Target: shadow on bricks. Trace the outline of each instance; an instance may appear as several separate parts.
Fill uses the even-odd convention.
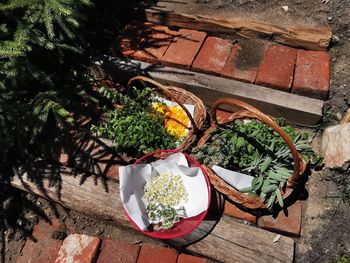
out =
[[[115,56],[138,59],[152,63],[157,63],[163,56],[171,43],[177,35],[176,31],[169,30],[167,27],[163,26],[156,25],[149,23],[145,23],[135,22],[125,26],[121,34],[112,46],[111,49],[111,53]]]

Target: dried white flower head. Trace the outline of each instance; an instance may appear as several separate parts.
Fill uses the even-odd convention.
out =
[[[147,183],[145,187],[145,192],[144,199],[149,202],[149,203],[146,209],[147,214],[151,222],[155,224],[155,230],[164,229],[168,229],[172,227],[177,221],[178,223],[180,217],[186,215],[183,207],[177,209],[174,207],[179,205],[181,201],[188,202],[188,194],[182,180],[180,175],[174,175],[170,172],[154,177],[151,182]]]

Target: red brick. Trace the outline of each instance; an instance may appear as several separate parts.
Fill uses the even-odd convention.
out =
[[[293,80],[294,68],[297,54],[297,50],[293,48],[288,47],[279,45],[269,45],[265,51],[262,62],[259,68],[256,80],[256,84],[270,87],[284,91],[289,91],[291,87]]]
[[[108,177],[108,178],[118,180],[119,178],[119,166],[120,166],[114,158],[112,154],[108,154],[108,155],[96,159],[98,165],[101,173]]]
[[[148,263],[152,262],[163,263],[169,263],[176,262],[177,260],[177,256],[178,254],[176,250],[168,248],[158,246],[154,246],[144,245],[141,248],[138,259],[137,263]]]
[[[310,51],[298,50],[296,64],[294,80],[292,92],[298,94],[325,100],[327,97],[329,92],[330,78],[330,58],[328,52],[316,51]]]
[[[177,34],[177,32],[169,30],[166,26],[153,26],[151,33],[143,43],[139,50],[138,50],[131,56],[135,59],[152,63],[160,63],[161,58],[162,58],[169,46],[171,42]]]
[[[180,263],[204,263],[208,262],[205,258],[197,257],[189,255],[184,254],[180,254],[178,257],[178,258],[177,262]]]
[[[224,68],[221,73],[222,76],[232,78],[241,81],[250,83],[254,83],[257,75],[258,70],[258,66],[259,65],[250,67],[244,68],[240,67],[239,65],[244,63],[240,61],[244,59],[240,56],[240,52],[242,49],[241,45],[237,44],[232,48],[232,49],[228,59]],[[250,54],[253,56],[256,54]]]
[[[107,164],[109,165],[103,164],[104,168],[105,169],[101,171],[110,179],[119,180],[119,169],[120,165],[116,164]]]
[[[219,74],[223,69],[225,65],[230,53],[233,46],[230,41],[215,37],[208,37],[205,41],[196,58],[192,65],[192,69],[199,72]]]
[[[122,55],[126,57],[133,57],[133,54],[144,44],[148,37],[151,33],[152,27],[149,23],[145,24],[141,24],[136,22],[137,23],[131,23],[125,26],[121,35],[117,40],[115,44],[111,47],[111,51],[114,56],[118,56],[120,51]]]
[[[51,224],[47,223],[42,220],[34,227],[32,235],[37,241],[32,240],[28,239],[22,250],[22,255],[17,258],[17,263],[50,263],[54,262],[57,256],[59,250],[62,244],[62,240],[56,240],[51,237],[52,232],[61,229],[61,224],[55,219],[51,221]]]
[[[97,237],[93,237],[81,234],[72,234],[67,237],[63,242],[63,244],[58,253],[55,263],[72,263],[70,262],[79,263],[92,263],[96,258],[99,248],[100,242],[101,240]]]
[[[258,220],[258,225],[262,228],[273,231],[279,233],[295,236],[299,236],[301,228],[301,221],[302,211],[301,202],[297,200],[297,202],[285,209],[280,211],[275,219],[272,215],[261,216]],[[287,212],[283,211],[287,209]]]
[[[130,263],[136,263],[140,249],[140,245],[135,245],[129,244],[119,240],[111,239],[104,239],[102,242],[101,251],[97,261],[97,263],[107,263],[111,262]]]
[[[190,69],[191,66],[198,52],[199,51],[206,36],[206,33],[198,31],[185,29],[181,29],[179,32],[179,36],[175,38],[173,42],[171,43],[161,61],[165,65],[171,66],[175,66],[186,69]]]
[[[256,224],[256,216],[242,210],[238,208],[238,207],[231,203],[226,201],[225,204],[224,213],[227,215],[240,219]]]

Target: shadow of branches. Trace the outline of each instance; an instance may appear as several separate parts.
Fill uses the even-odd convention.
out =
[[[100,140],[90,133],[90,124],[100,117],[99,112],[96,112],[96,95],[91,89],[90,77],[86,73],[92,58],[107,53],[113,41],[119,36],[121,28],[132,20],[143,20],[143,9],[156,1],[93,1],[93,7],[86,9],[86,18],[80,32],[83,39],[83,52],[76,56],[70,53],[62,55],[54,53],[58,57],[45,58],[36,53],[37,61],[46,60],[46,64],[55,68],[55,75],[60,77],[55,83],[55,87],[49,88],[60,88],[57,93],[66,108],[73,113],[76,121],[74,127],[64,127],[54,120],[53,112],[49,113],[48,121],[34,143],[26,150],[31,156],[21,156],[17,148],[10,151],[8,162],[4,164],[0,163],[0,262],[5,262],[6,244],[6,239],[13,238],[8,233],[19,234],[21,239],[29,237],[35,239],[31,235],[34,222],[28,219],[28,214],[33,214],[47,222],[48,219],[41,207],[35,203],[36,198],[11,186],[11,179],[16,175],[26,174],[42,193],[45,198],[52,201],[46,191],[46,186],[43,182],[49,181],[49,185],[55,188],[59,196],[62,184],[61,171],[60,165],[69,166],[85,173],[80,182],[85,183],[86,178],[93,177],[96,184],[102,182],[108,192],[106,181],[108,176],[116,173],[118,164],[125,164],[129,161],[125,156],[117,154],[108,142]],[[64,63],[60,62],[64,67],[59,69],[50,62],[56,59],[65,59]],[[86,87],[83,96],[74,92],[81,88],[75,85]],[[26,131],[17,131],[25,137]],[[49,87],[39,87],[44,89]]]

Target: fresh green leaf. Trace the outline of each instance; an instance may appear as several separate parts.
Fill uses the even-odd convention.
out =
[[[281,189],[277,189],[275,193],[276,193],[277,199],[280,206],[281,207],[285,206],[284,205],[283,200],[280,190]]]

